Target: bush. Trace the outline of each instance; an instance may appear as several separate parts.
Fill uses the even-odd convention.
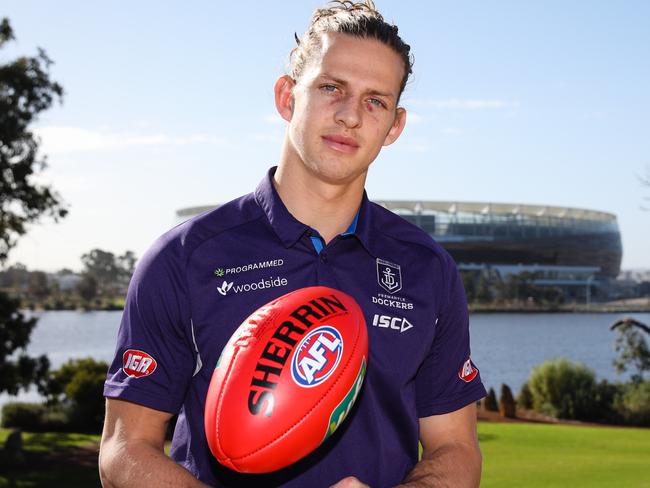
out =
[[[595,373],[583,364],[560,358],[547,361],[538,366],[534,367],[528,381],[528,385],[532,398],[533,409],[541,413],[564,419],[589,420],[594,419],[592,410],[597,392]]]
[[[103,386],[108,368],[107,363],[90,358],[69,360],[57,370],[51,373],[43,392],[48,398],[50,404],[57,406],[62,410],[67,418],[68,428],[72,428],[78,431],[97,433],[101,432],[104,415],[104,409]]]
[[[614,408],[624,422],[631,425],[650,426],[650,381],[644,381],[640,382],[634,382],[626,383],[620,390],[614,400]]]
[[[517,404],[522,408],[528,409],[532,409],[533,405],[533,401],[532,394],[529,387],[526,381],[522,386],[517,399]]]
[[[42,404],[21,402],[11,402],[5,404],[2,409],[2,426],[5,428],[16,428],[32,432],[38,432],[43,431],[43,424],[46,406]]]
[[[505,384],[501,384],[501,391],[499,407],[500,416],[508,418],[516,418],[516,404],[510,388]]]
[[[69,424],[67,413],[60,407],[47,405],[39,403],[15,402],[11,402],[4,405],[2,409],[2,427],[7,428],[15,428],[30,432],[62,432],[72,430]]]
[[[493,388],[490,388],[487,395],[484,400],[484,409],[487,411],[498,411],[498,406],[495,392]]]

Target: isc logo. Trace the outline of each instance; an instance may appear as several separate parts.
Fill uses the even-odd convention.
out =
[[[343,340],[338,330],[331,326],[321,326],[314,330],[301,341],[292,360],[292,377],[299,386],[306,387],[314,387],[326,380],[336,369],[340,361],[343,351]]]
[[[157,366],[156,360],[149,354],[141,350],[129,349],[123,353],[123,370],[128,376],[135,377],[140,377],[147,376],[153,373]]]
[[[373,326],[383,328],[388,328],[402,332],[406,331],[414,326],[405,318],[391,317],[391,316],[375,314],[373,318]]]

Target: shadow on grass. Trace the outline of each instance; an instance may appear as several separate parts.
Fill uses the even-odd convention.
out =
[[[20,464],[6,462],[0,451],[0,488],[9,487],[31,488],[40,487],[66,487],[75,488],[100,486],[97,464],[98,445],[92,436],[81,434],[59,433],[25,433],[24,458]]]
[[[491,434],[479,433],[478,438],[479,438],[479,442],[487,442],[492,441],[498,438],[498,436],[494,434]]]

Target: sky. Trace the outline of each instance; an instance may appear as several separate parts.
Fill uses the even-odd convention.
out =
[[[278,2],[169,1],[105,2],[2,0],[0,16],[9,18],[17,39],[0,51],[0,64],[43,47],[54,63],[50,73],[65,89],[64,101],[41,115],[34,127],[49,165],[39,180],[52,184],[69,206],[70,214],[58,224],[45,221],[31,227],[10,255],[9,264],[21,262],[31,269],[55,271],[63,267],[81,270],[80,256],[95,247],[120,254],[129,249],[140,256],[158,236],[177,223],[176,212],[180,208],[221,203],[253,190],[269,167],[277,163],[285,126],[274,110],[273,83],[284,71],[295,32],[304,33],[311,14],[322,2],[289,0]],[[650,3],[644,0],[508,1],[445,1],[377,0],[376,4],[386,19],[396,23],[415,56],[414,73],[401,100],[408,113],[407,126],[397,143],[384,149],[371,168],[366,188],[371,199],[477,201],[564,206],[606,211],[617,215],[623,243],[623,269],[650,269],[650,210],[650,190],[638,180],[650,170]]]

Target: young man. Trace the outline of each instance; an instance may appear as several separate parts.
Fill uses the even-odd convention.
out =
[[[451,258],[424,232],[368,200],[363,189],[369,167],[382,148],[398,139],[406,122],[406,111],[397,104],[411,69],[409,49],[369,2],[363,4],[339,3],[315,13],[309,29],[291,56],[291,74],[280,78],[274,87],[277,111],[288,124],[279,164],[271,170],[254,192],[183,224],[161,237],[140,262],[129,289],[115,359],[106,382],[107,412],[100,456],[100,470],[104,486],[230,486],[353,487],[357,486],[474,487],[479,484],[481,460],[477,439],[475,402],[486,393],[470,360],[467,307],[459,275]],[[353,411],[339,431],[313,454],[282,471],[265,475],[242,475],[220,467],[210,454],[203,430],[203,404],[212,372],[223,346],[244,318],[270,300],[297,288],[325,284],[350,294],[360,303],[368,325],[370,355],[366,382]],[[164,434],[172,415],[179,413],[170,458],[163,453]],[[130,358],[137,355],[147,366],[135,368]],[[423,459],[418,462],[418,438],[424,447]],[[265,286],[243,286],[263,281]]]

